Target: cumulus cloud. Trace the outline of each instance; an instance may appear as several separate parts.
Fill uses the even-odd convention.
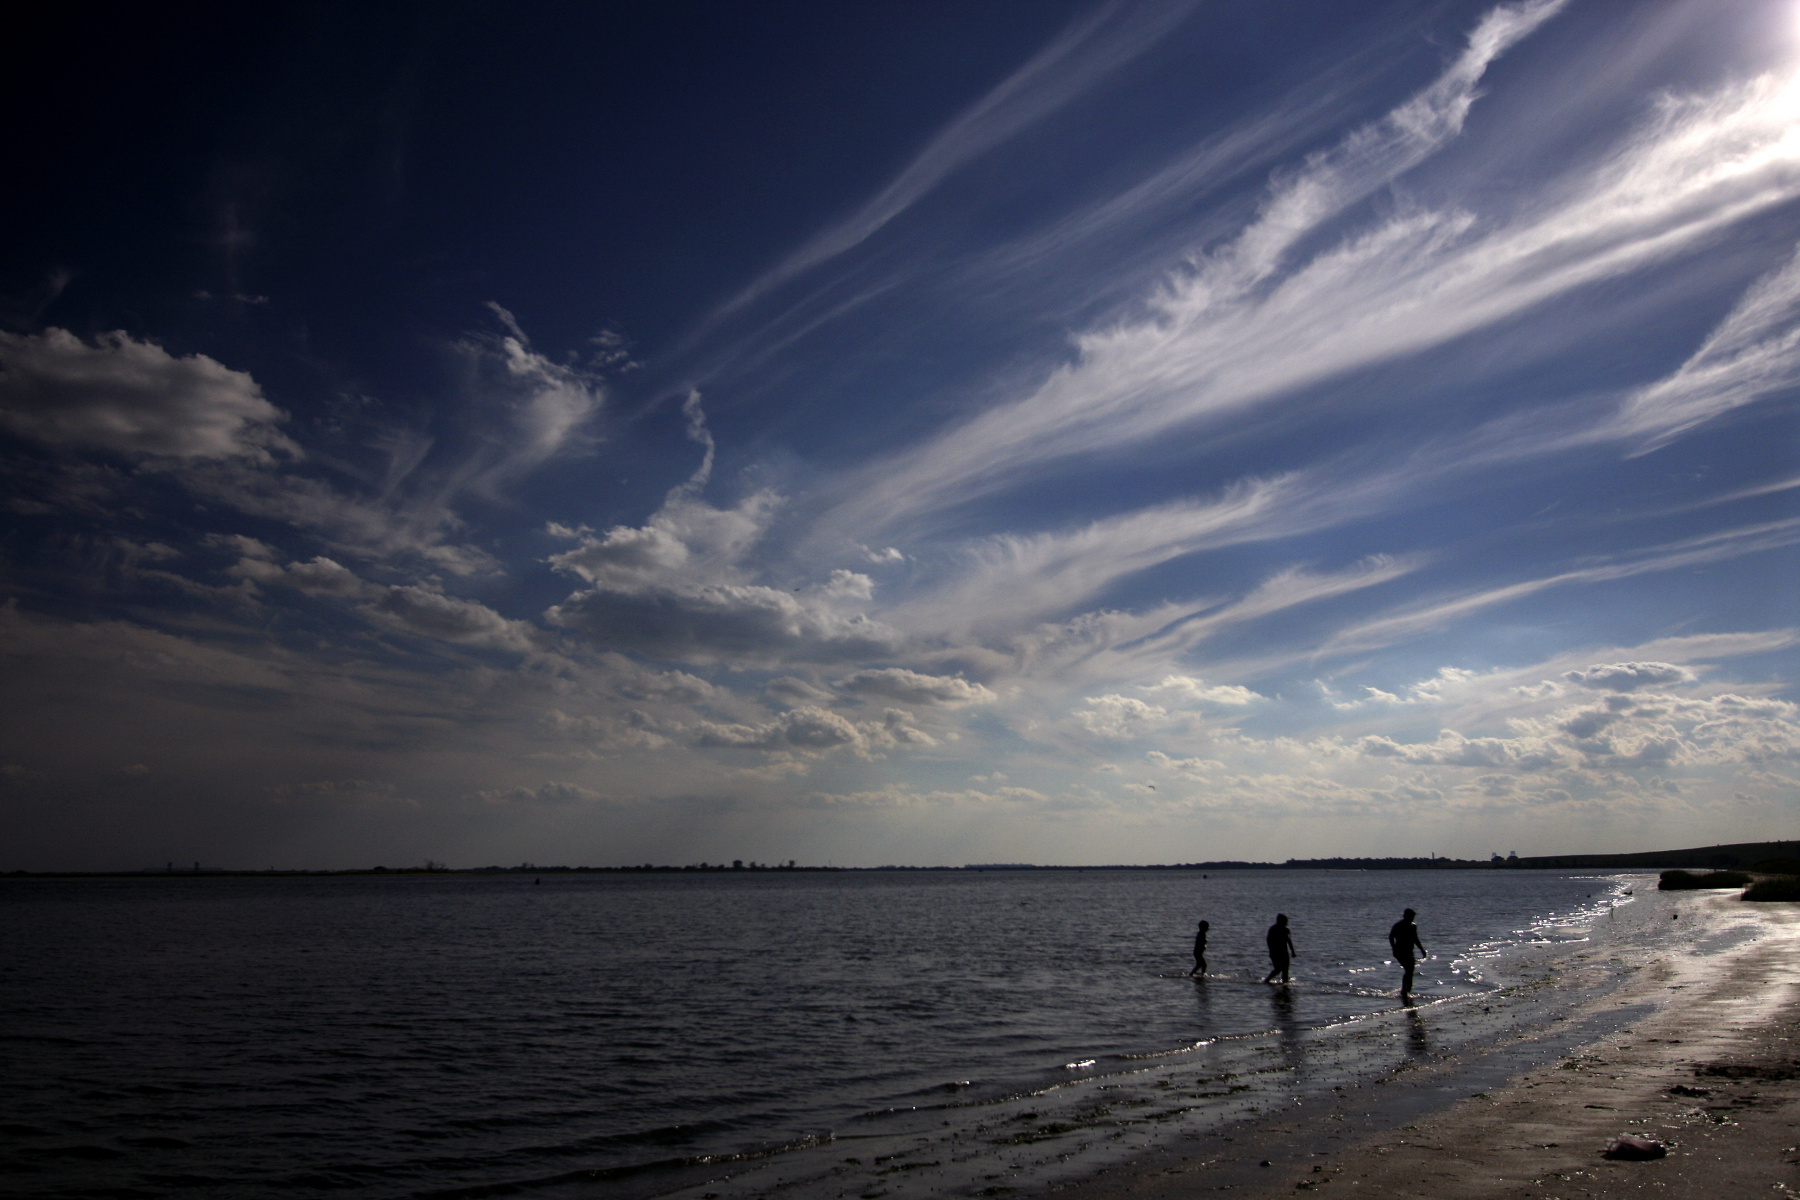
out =
[[[1486,768],[1509,767],[1525,770],[1536,770],[1560,765],[1568,757],[1556,747],[1542,738],[1506,739],[1488,737],[1469,738],[1447,729],[1432,743],[1401,744],[1386,736],[1372,735],[1359,740],[1358,748],[1362,754],[1374,757],[1394,757],[1413,764]]]
[[[912,715],[899,709],[885,709],[879,721],[854,722],[830,710],[803,704],[778,715],[773,721],[757,724],[719,724],[701,721],[694,729],[695,742],[702,747],[792,751],[814,755],[845,746],[866,757],[878,751],[908,746],[936,746],[938,741],[912,723]]]
[[[758,581],[747,557],[768,529],[781,500],[774,493],[760,490],[726,509],[706,502],[699,493],[710,476],[714,448],[695,394],[684,407],[690,437],[704,447],[705,457],[693,476],[670,492],[659,509],[641,526],[616,526],[601,534],[558,526],[551,532],[576,538],[578,545],[549,559],[552,567],[592,584],[547,611],[546,620],[610,649],[684,662],[765,665],[786,662],[841,662],[890,656],[903,643],[899,632],[849,607],[872,594],[870,577],[840,568],[823,585],[801,595]]]
[[[473,798],[492,805],[531,804],[563,805],[579,802],[589,802],[604,799],[603,794],[581,785],[562,781],[548,781],[539,785],[486,790],[473,793]]]
[[[531,650],[532,640],[529,627],[504,617],[479,602],[450,596],[421,586],[403,585],[386,588],[362,611],[407,632],[457,644],[507,650],[522,653]]]
[[[782,714],[773,721],[758,725],[702,723],[695,728],[698,745],[712,747],[767,749],[790,746],[816,751],[838,746],[862,744],[863,738],[853,723],[838,714],[813,706],[800,706]]]
[[[1232,707],[1243,707],[1266,698],[1248,688],[1236,685],[1209,685],[1202,679],[1181,675],[1169,675],[1157,684],[1148,686],[1144,690],[1165,695],[1173,702],[1195,702]]]
[[[1658,662],[1627,662],[1608,664],[1601,664],[1566,672],[1562,678],[1581,687],[1625,693],[1639,690],[1646,687],[1663,687],[1695,681],[1696,677],[1694,672],[1682,666]]]
[[[1751,698],[1729,693],[1710,697],[1618,693],[1597,705],[1567,707],[1539,717],[1513,719],[1511,737],[1471,737],[1445,729],[1431,742],[1402,743],[1383,735],[1368,735],[1355,742],[1354,751],[1366,757],[1395,759],[1414,765],[1533,771],[1605,770],[1652,766],[1697,768],[1770,762],[1800,756],[1800,707],[1782,700]]]
[[[882,697],[912,704],[954,707],[993,702],[996,698],[993,692],[979,683],[972,683],[959,677],[927,675],[901,668],[878,668],[855,672],[839,681],[837,686],[849,694]]]
[[[827,582],[818,589],[820,595],[828,599],[838,599],[868,601],[873,597],[873,580],[867,575],[843,569],[835,569]]]
[[[898,632],[861,614],[843,614],[769,587],[754,585],[661,586],[630,589],[600,588],[575,593],[545,614],[550,623],[579,632],[600,645],[664,659],[704,663],[838,662],[887,657],[902,646]]]
[[[260,554],[241,558],[227,573],[256,584],[288,587],[309,595],[360,597],[369,593],[372,588],[353,572],[330,558],[318,555],[308,562],[292,562],[284,566]]]
[[[1761,764],[1800,757],[1800,706],[1786,701],[1727,693],[1713,696],[1682,696],[1659,693],[1611,694],[1599,705],[1564,709],[1541,718],[1515,720],[1515,727],[1528,737],[1562,734],[1590,765],[1598,767],[1656,764],[1691,767]]]
[[[1074,807],[1066,797],[1057,800],[1034,788],[1008,786],[985,790],[971,788],[958,790],[919,789],[895,782],[880,787],[849,793],[814,792],[808,799],[832,808],[855,809],[917,809],[921,808],[974,809],[992,808],[1005,812],[1017,812],[1024,805],[1034,812],[1054,807]]]
[[[1181,778],[1192,781],[1200,780],[1209,773],[1224,770],[1226,765],[1220,760],[1200,757],[1174,758],[1160,751],[1149,751],[1146,756],[1150,761],[1167,770],[1178,772]]]
[[[1443,667],[1432,678],[1407,685],[1401,695],[1368,685],[1364,686],[1360,697],[1352,700],[1338,700],[1329,685],[1320,685],[1327,702],[1339,712],[1352,712],[1376,706],[1437,705],[1446,703],[1451,694],[1479,680],[1475,673],[1454,667]],[[1514,693],[1537,695],[1535,689],[1515,688]],[[1552,695],[1561,691],[1557,685],[1548,683]]]
[[[635,749],[659,749],[671,744],[671,739],[656,731],[657,722],[646,712],[636,709],[619,712],[570,715],[558,709],[551,709],[544,717],[544,725],[558,736],[579,742],[586,750]]]
[[[585,528],[573,530],[553,524],[547,529],[554,536],[575,538],[577,547],[549,558],[551,566],[602,588],[623,589],[678,580],[689,582],[737,582],[739,564],[767,531],[780,505],[780,497],[767,489],[755,491],[730,508],[714,507],[700,493],[710,480],[716,447],[705,421],[698,393],[690,393],[682,408],[689,438],[703,448],[702,461],[689,478],[668,493],[661,507],[640,527],[618,525],[597,536]]]
[[[771,680],[765,685],[764,694],[774,702],[791,706],[802,705],[821,705],[830,703],[834,698],[832,692],[792,676],[781,676]]]
[[[533,644],[530,626],[506,618],[477,601],[450,596],[430,587],[415,585],[385,585],[363,580],[349,569],[326,557],[280,565],[260,555],[242,557],[228,573],[257,585],[287,587],[305,594],[361,601],[359,611],[378,622],[409,633],[451,643],[519,652],[529,651]]]
[[[680,489],[642,527],[616,526],[598,535],[579,531],[578,546],[550,558],[551,566],[602,587],[627,588],[679,576],[691,579],[726,578],[767,530],[780,501],[772,492],[757,492],[731,508],[717,508]]]
[[[1135,737],[1162,727],[1168,722],[1170,715],[1167,708],[1117,694],[1106,694],[1089,700],[1087,707],[1076,712],[1075,716],[1087,730],[1102,737],[1120,739]]]
[[[90,344],[64,329],[51,328],[38,335],[0,333],[0,429],[60,449],[104,452],[139,459],[272,461],[275,453],[297,457],[300,449],[276,428],[287,416],[265,398],[259,385],[249,376],[204,355],[174,356],[154,342],[136,339],[122,331],[101,334]]]
[[[622,656],[608,657],[608,664],[614,673],[614,688],[622,695],[635,699],[669,700],[689,704],[703,702],[721,695],[721,689],[703,679],[683,671],[659,671],[641,667]]]

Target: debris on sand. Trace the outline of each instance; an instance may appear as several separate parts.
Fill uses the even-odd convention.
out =
[[[1607,1159],[1637,1161],[1665,1158],[1668,1149],[1660,1142],[1632,1136],[1625,1136],[1611,1141],[1603,1152],[1603,1156]]]

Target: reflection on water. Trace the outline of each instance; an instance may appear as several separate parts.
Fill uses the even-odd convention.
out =
[[[1304,1049],[1301,1037],[1303,1026],[1298,1014],[1293,988],[1286,985],[1270,987],[1270,1003],[1273,1026],[1277,1033],[1284,1066],[1299,1067],[1304,1055]]]
[[[1202,976],[1193,980],[1193,999],[1194,1029],[1198,1035],[1203,1036],[1216,1027],[1212,1014],[1212,994],[1205,980]]]
[[[1429,1057],[1431,1050],[1428,1038],[1428,1029],[1423,1015],[1409,1001],[1406,1026],[1407,1043],[1406,1052],[1410,1059],[1423,1059]]]

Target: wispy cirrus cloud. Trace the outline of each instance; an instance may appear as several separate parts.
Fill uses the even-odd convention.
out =
[[[1557,11],[1548,4],[1494,9],[1471,36],[1469,48],[1433,86],[1277,184],[1256,220],[1189,270],[1172,276],[1149,302],[1147,315],[1079,336],[1076,362],[1052,371],[1039,387],[851,477],[841,519],[858,529],[906,529],[932,513],[1020,485],[1066,458],[1116,453],[1362,368],[1419,353],[1586,287],[1691,253],[1719,231],[1800,196],[1800,136],[1793,131],[1796,80],[1771,75],[1697,95],[1667,98],[1611,153],[1541,185],[1539,200],[1483,215],[1476,195],[1455,207],[1402,206],[1392,216],[1333,237],[1333,224],[1373,190],[1429,158],[1458,136],[1487,66]],[[1700,413],[1787,378],[1784,320],[1792,303],[1792,280],[1782,271],[1751,295],[1679,378],[1645,394],[1627,419],[1639,427],[1677,401]]]
[[[863,243],[965,166],[1070,103],[1145,52],[1188,17],[1197,5],[1191,0],[1149,6],[1113,0],[1057,37],[938,133],[893,179],[849,216],[826,227],[731,297],[701,329],[702,333],[719,318],[736,311],[783,284]]]
[[[1636,442],[1634,453],[1650,453],[1692,428],[1729,411],[1800,383],[1800,250],[1752,286],[1694,354],[1672,374],[1632,394],[1622,404],[1615,420],[1599,432]]]
[[[1321,659],[1362,653],[1446,627],[1491,608],[1521,600],[1551,588],[1607,582],[1735,559],[1800,543],[1800,517],[1717,531],[1619,556],[1610,561],[1427,602],[1341,630],[1316,649],[1315,656]]]

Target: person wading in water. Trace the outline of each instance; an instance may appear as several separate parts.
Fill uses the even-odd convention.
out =
[[[1419,937],[1419,932],[1414,922],[1415,910],[1406,908],[1402,918],[1391,927],[1388,937],[1395,959],[1403,967],[1403,979],[1399,997],[1404,1001],[1409,999],[1413,984],[1416,961],[1414,954],[1415,947],[1419,958],[1430,957]]]
[[[1269,929],[1266,936],[1268,950],[1272,964],[1272,969],[1262,982],[1271,983],[1278,974],[1284,987],[1288,984],[1290,963],[1296,952],[1291,937],[1286,914],[1278,914],[1274,923]]]
[[[1193,954],[1195,962],[1194,968],[1190,972],[1190,976],[1204,976],[1206,969],[1205,954],[1209,928],[1209,922],[1201,920],[1196,931],[1193,948]]]

